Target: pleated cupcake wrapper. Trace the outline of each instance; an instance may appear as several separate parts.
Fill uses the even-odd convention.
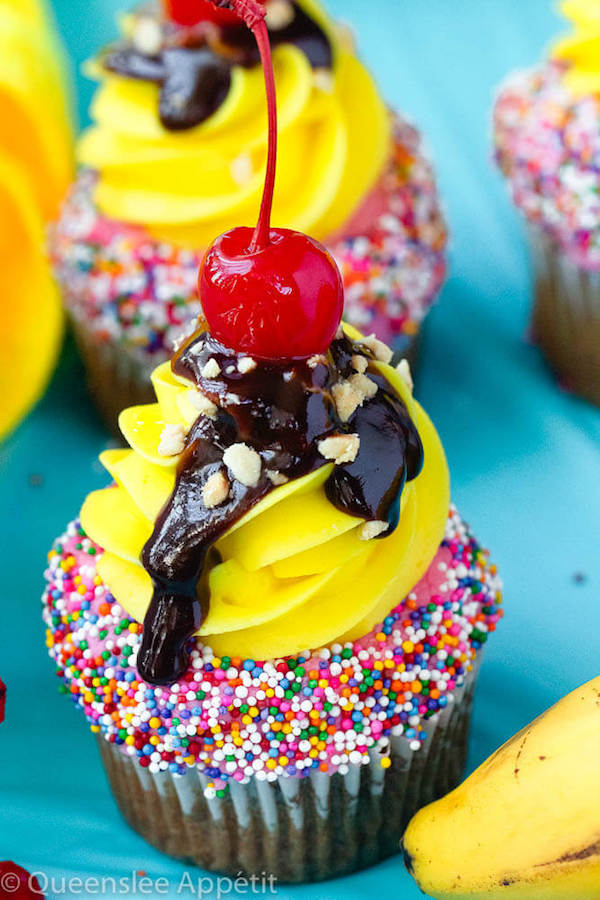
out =
[[[254,778],[244,785],[232,780],[226,798],[206,798],[205,791],[212,779],[193,768],[180,777],[167,772],[151,773],[117,747],[98,736],[99,749],[118,805],[129,824],[159,850],[205,869],[232,875],[271,875],[283,882],[315,881],[346,874],[375,863],[397,852],[403,831],[415,811],[458,785],[465,765],[472,700],[480,662],[479,658],[462,686],[449,696],[449,703],[437,716],[421,724],[428,736],[420,750],[412,751],[406,736],[392,736],[382,747],[369,751],[369,765],[350,764],[348,774],[312,772],[304,778],[281,777],[271,782]],[[381,766],[381,757],[387,755],[392,762],[388,769]]]
[[[141,349],[137,354],[115,342],[99,340],[85,322],[81,322],[74,316],[70,317],[76,341],[86,369],[87,380],[90,391],[104,420],[113,433],[121,437],[117,424],[119,413],[126,407],[154,402],[155,398],[150,379],[153,369],[161,362],[162,358],[149,358]]]
[[[529,226],[535,271],[535,306],[533,324],[533,336],[566,388],[600,406],[600,272],[584,269],[573,262],[554,240],[537,227]]]

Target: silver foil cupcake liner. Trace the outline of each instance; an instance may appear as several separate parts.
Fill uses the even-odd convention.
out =
[[[530,226],[530,239],[532,247],[535,275],[535,304],[533,320],[533,337],[543,351],[548,361],[566,388],[600,406],[600,272],[584,269],[573,262],[553,239],[538,227]]]
[[[236,875],[272,876],[282,882],[309,882],[340,876],[374,864],[399,851],[400,839],[408,822],[416,810],[453,789],[460,782],[466,759],[468,734],[474,689],[481,659],[477,659],[463,686],[455,690],[444,710],[422,725],[428,736],[419,751],[410,750],[409,741],[401,735],[393,736],[370,751],[369,765],[350,764],[348,774],[313,772],[303,778],[283,777],[271,782],[254,778],[244,785],[232,781],[226,798],[207,798],[204,791],[212,779],[193,768],[181,777],[168,772],[150,773],[119,748],[98,736],[99,748],[112,790],[122,813],[128,823],[150,843],[167,854],[213,871]],[[391,765],[385,769],[381,764],[382,755],[389,756]]]

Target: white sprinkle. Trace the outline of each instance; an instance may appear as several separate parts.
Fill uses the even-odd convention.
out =
[[[236,443],[227,448],[224,454],[223,459],[234,478],[249,487],[253,487],[257,485],[260,477],[262,463],[259,455],[255,450],[244,443]]]
[[[183,451],[185,444],[186,431],[182,425],[167,424],[163,428],[158,449],[159,455],[167,457],[179,455]]]
[[[210,476],[205,483],[202,489],[203,502],[207,509],[211,509],[223,503],[228,496],[229,492],[229,482],[225,474],[221,471],[217,471]]]
[[[205,364],[203,368],[201,373],[204,378],[211,379],[217,378],[221,371],[220,366],[214,358],[210,358]]]
[[[364,523],[361,530],[360,539],[367,541],[374,538],[388,530],[389,526],[389,522],[378,520],[370,521]]]
[[[334,460],[336,465],[353,462],[356,458],[360,445],[360,437],[356,434],[350,434],[346,435],[337,435],[326,438],[317,443],[319,452],[325,459]]]

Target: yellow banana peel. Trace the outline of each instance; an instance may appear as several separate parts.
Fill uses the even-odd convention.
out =
[[[406,862],[423,891],[437,900],[492,900],[510,898],[521,900],[598,900],[600,896],[600,817],[597,806],[600,793],[600,676],[572,692],[501,747],[456,790],[418,812],[409,825],[403,840]]]

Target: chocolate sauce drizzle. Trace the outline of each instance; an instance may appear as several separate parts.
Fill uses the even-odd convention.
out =
[[[166,129],[173,131],[187,130],[203,122],[217,111],[226,98],[231,86],[231,70],[234,65],[252,67],[260,63],[260,56],[252,32],[243,24],[235,26],[194,30],[188,30],[184,43],[177,43],[182,36],[176,32],[171,38],[167,35],[163,46],[156,55],[147,55],[130,43],[116,45],[108,50],[102,61],[105,69],[123,76],[151,82],[160,86],[159,112],[160,121]],[[272,47],[285,43],[294,44],[304,53],[313,68],[331,68],[333,60],[331,44],[326,34],[314,20],[309,17],[297,3],[293,3],[294,19],[283,28],[269,31]]]
[[[143,639],[138,658],[138,670],[147,683],[171,684],[188,668],[189,640],[209,614],[208,574],[219,560],[213,544],[252,507],[275,488],[267,473],[276,471],[294,480],[326,464],[317,447],[320,440],[333,434],[359,434],[360,449],[354,462],[336,466],[324,485],[328,499],[336,508],[362,519],[389,521],[387,535],[398,525],[401,493],[406,481],[416,478],[423,465],[423,452],[419,435],[402,400],[386,379],[374,371],[368,374],[380,387],[375,396],[365,401],[345,424],[339,420],[331,392],[334,384],[353,375],[352,355],[361,354],[371,359],[369,349],[344,337],[333,342],[328,355],[315,365],[300,360],[281,364],[260,363],[252,370],[241,374],[237,366],[241,357],[205,332],[194,335],[172,360],[174,374],[186,378],[219,408],[214,418],[200,415],[189,432],[179,465],[174,491],[155,523],[154,532],[143,549],[142,562],[154,581],[153,597],[144,622]],[[203,504],[202,489],[211,474],[226,470],[222,454],[234,443],[245,443],[260,454],[262,465],[258,483],[250,488],[229,475],[230,494],[222,504],[209,510]],[[219,364],[220,374],[212,380],[202,374],[205,364],[213,358]]]

